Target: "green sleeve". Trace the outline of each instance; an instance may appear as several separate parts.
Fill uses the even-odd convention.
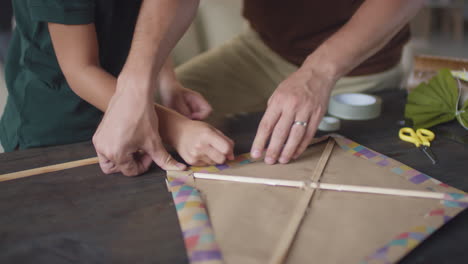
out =
[[[49,22],[68,25],[81,24],[89,24],[95,21],[94,20],[95,0],[27,0],[31,17],[33,21],[42,22]]]

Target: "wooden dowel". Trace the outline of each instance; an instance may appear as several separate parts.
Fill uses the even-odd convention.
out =
[[[318,187],[316,183],[311,183],[311,188],[319,188],[323,190],[341,191],[350,192],[364,193],[373,194],[388,195],[410,197],[433,199],[443,200],[446,199],[446,194],[437,192],[427,191],[408,190],[402,189],[385,188],[379,187],[360,186],[352,185],[344,185],[336,184],[320,183]]]
[[[316,189],[309,188],[305,188],[305,192],[297,203],[295,209],[278,242],[279,242],[273,251],[273,255],[269,261],[270,264],[279,264],[284,263],[294,242],[297,233],[300,227],[308,209]],[[335,143],[334,139],[330,138],[317,164],[311,177],[311,181],[315,183],[319,182],[333,149]]]
[[[95,164],[99,162],[97,157],[80,160],[69,162],[53,165],[32,169],[16,172],[0,175],[0,182],[23,178],[46,173],[58,171],[88,165]]]
[[[239,176],[223,175],[219,174],[201,173],[197,172],[193,173],[193,177],[198,179],[215,180],[244,183],[258,184],[267,185],[287,187],[301,188],[305,188],[305,182],[301,181],[287,180],[283,180],[264,178],[249,177]]]
[[[315,189],[350,192],[373,194],[399,196],[420,198],[444,200],[451,197],[447,197],[446,193],[427,191],[410,190],[367,186],[350,185],[323,183],[318,184],[314,182],[310,183],[309,187]],[[244,183],[269,185],[286,187],[301,188],[305,188],[306,183],[302,181],[287,180],[283,180],[264,178],[247,177],[204,173],[194,173],[194,178],[202,179],[215,180]],[[468,202],[468,194],[467,196],[457,201]]]

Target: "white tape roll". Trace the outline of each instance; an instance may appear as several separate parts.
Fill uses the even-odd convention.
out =
[[[318,129],[322,131],[329,132],[336,131],[340,129],[340,121],[339,119],[334,117],[327,116],[323,118],[319,125]]]
[[[358,93],[344,93],[342,94],[338,94],[331,97],[328,110],[329,114],[345,120],[366,120],[375,118],[379,116],[381,112],[381,104],[382,102],[380,98],[376,96]]]

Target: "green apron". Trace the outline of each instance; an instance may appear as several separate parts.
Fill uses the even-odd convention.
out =
[[[79,97],[71,90],[59,66],[48,31],[47,22],[71,25],[95,23],[99,45],[100,59],[101,66],[108,72],[115,76],[119,74],[125,62],[129,50],[136,21],[141,4],[141,0],[22,0],[13,2],[16,26],[5,66],[5,77],[9,95],[3,116],[0,122],[0,140],[6,152],[18,149],[65,144],[90,140],[96,129],[102,117],[102,112]]]

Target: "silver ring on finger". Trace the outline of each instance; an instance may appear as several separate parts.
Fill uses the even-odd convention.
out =
[[[308,123],[303,121],[294,121],[293,126],[295,125],[299,125],[305,127],[307,127]]]

